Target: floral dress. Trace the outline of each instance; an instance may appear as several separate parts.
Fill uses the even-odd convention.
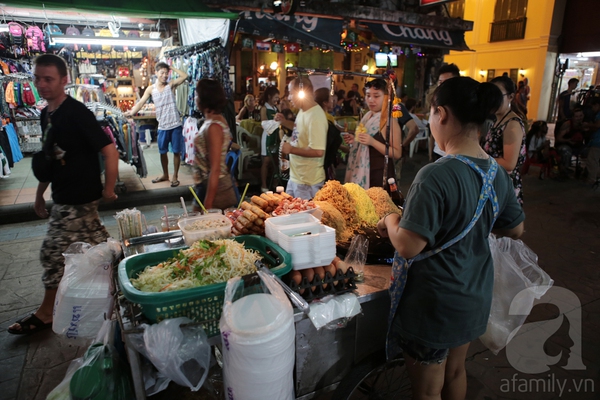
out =
[[[492,127],[486,135],[484,146],[484,151],[492,157],[495,158],[499,158],[503,157],[503,134],[509,122],[515,120],[520,124],[523,135],[518,158],[516,166],[513,171],[509,171],[509,175],[512,180],[516,196],[519,203],[523,206],[522,180],[520,171],[526,157],[526,151],[525,128],[522,120],[518,117],[512,117],[505,121],[501,121],[499,125]]]
[[[360,144],[356,138],[349,150],[346,173],[345,178],[345,182],[353,182],[366,189],[370,188],[370,165],[369,146]],[[363,118],[361,122],[370,136],[375,137],[379,131],[380,127],[381,112],[374,113],[370,111]]]

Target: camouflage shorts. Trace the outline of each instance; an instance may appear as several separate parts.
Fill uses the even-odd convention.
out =
[[[73,242],[84,242],[95,245],[106,241],[110,236],[101,222],[97,210],[99,201],[79,205],[64,205],[56,204],[52,206],[47,233],[41,247],[40,256],[41,263],[44,270],[42,281],[46,289],[57,289],[64,272],[64,258],[63,254]]]

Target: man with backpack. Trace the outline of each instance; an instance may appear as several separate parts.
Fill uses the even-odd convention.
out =
[[[158,143],[163,175],[152,180],[152,184],[165,181],[169,181],[168,164],[168,157],[169,143],[171,145],[174,161],[174,168],[173,179],[171,182],[171,187],[179,187],[178,174],[181,159],[180,156],[183,145],[182,129],[183,129],[181,116],[176,106],[175,89],[188,78],[188,74],[163,62],[158,62],[155,68],[157,79],[156,83],[148,87],[140,101],[129,111],[124,114],[127,116],[133,116],[138,112],[150,97],[152,97],[156,111],[156,118],[158,122]],[[169,81],[169,71],[175,72],[178,77]]]

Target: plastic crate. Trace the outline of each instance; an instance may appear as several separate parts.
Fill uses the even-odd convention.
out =
[[[205,322],[203,327],[209,337],[219,334],[219,324],[224,300],[225,282],[200,287],[160,293],[138,291],[131,283],[130,279],[138,276],[146,267],[158,264],[174,256],[181,249],[134,255],[123,260],[119,265],[118,276],[121,289],[126,299],[140,305],[143,314],[152,322],[159,322],[167,318],[187,317],[196,322]],[[291,256],[279,246],[268,239],[257,235],[242,235],[231,239],[244,244],[246,248],[258,251],[263,256],[263,261],[279,278],[292,270]]]

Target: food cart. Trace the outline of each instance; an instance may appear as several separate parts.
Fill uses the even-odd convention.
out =
[[[363,282],[350,283],[362,309],[360,314],[334,329],[321,328],[317,330],[308,316],[298,308],[294,308],[295,342],[294,388],[296,399],[310,399],[335,390],[334,398],[345,399],[368,391],[380,394],[384,398],[400,398],[401,394],[410,397],[410,386],[402,359],[386,363],[384,355],[389,299],[388,291],[391,269],[388,264],[365,265]],[[140,314],[133,304],[122,298],[117,303],[118,319],[131,369],[136,399],[146,399],[141,371],[140,356],[132,344],[131,335],[141,332],[138,328]],[[173,231],[124,240],[125,255],[167,252],[185,245],[181,231]],[[198,321],[208,328],[209,344],[218,348],[221,344],[221,337],[213,332],[216,325],[218,333],[219,314],[215,317],[205,316]],[[261,249],[263,255],[268,253],[278,260],[277,246],[273,244]],[[209,307],[222,307],[223,301],[222,297]],[[288,279],[289,284],[294,288],[294,283]],[[178,316],[175,312],[166,317]]]
[[[301,311],[295,308],[294,321],[296,330],[295,351],[296,356],[295,367],[295,393],[297,399],[310,399],[337,388],[336,398],[345,398],[358,388],[363,380],[370,378],[377,382],[375,375],[390,374],[403,378],[400,383],[385,379],[378,382],[385,387],[376,387],[380,391],[395,390],[407,384],[407,378],[401,362],[397,361],[389,365],[389,370],[382,369],[385,365],[383,354],[389,304],[388,286],[391,267],[387,265],[366,265],[364,282],[356,284],[356,292],[363,312],[348,322],[346,326],[335,329],[316,329],[308,317]],[[131,322],[122,318],[124,309],[120,311],[119,317],[125,345],[130,364],[136,396],[138,400],[146,399],[140,364],[140,355],[133,347],[129,335],[139,332]],[[219,346],[222,338],[218,335],[208,339],[211,345]]]

